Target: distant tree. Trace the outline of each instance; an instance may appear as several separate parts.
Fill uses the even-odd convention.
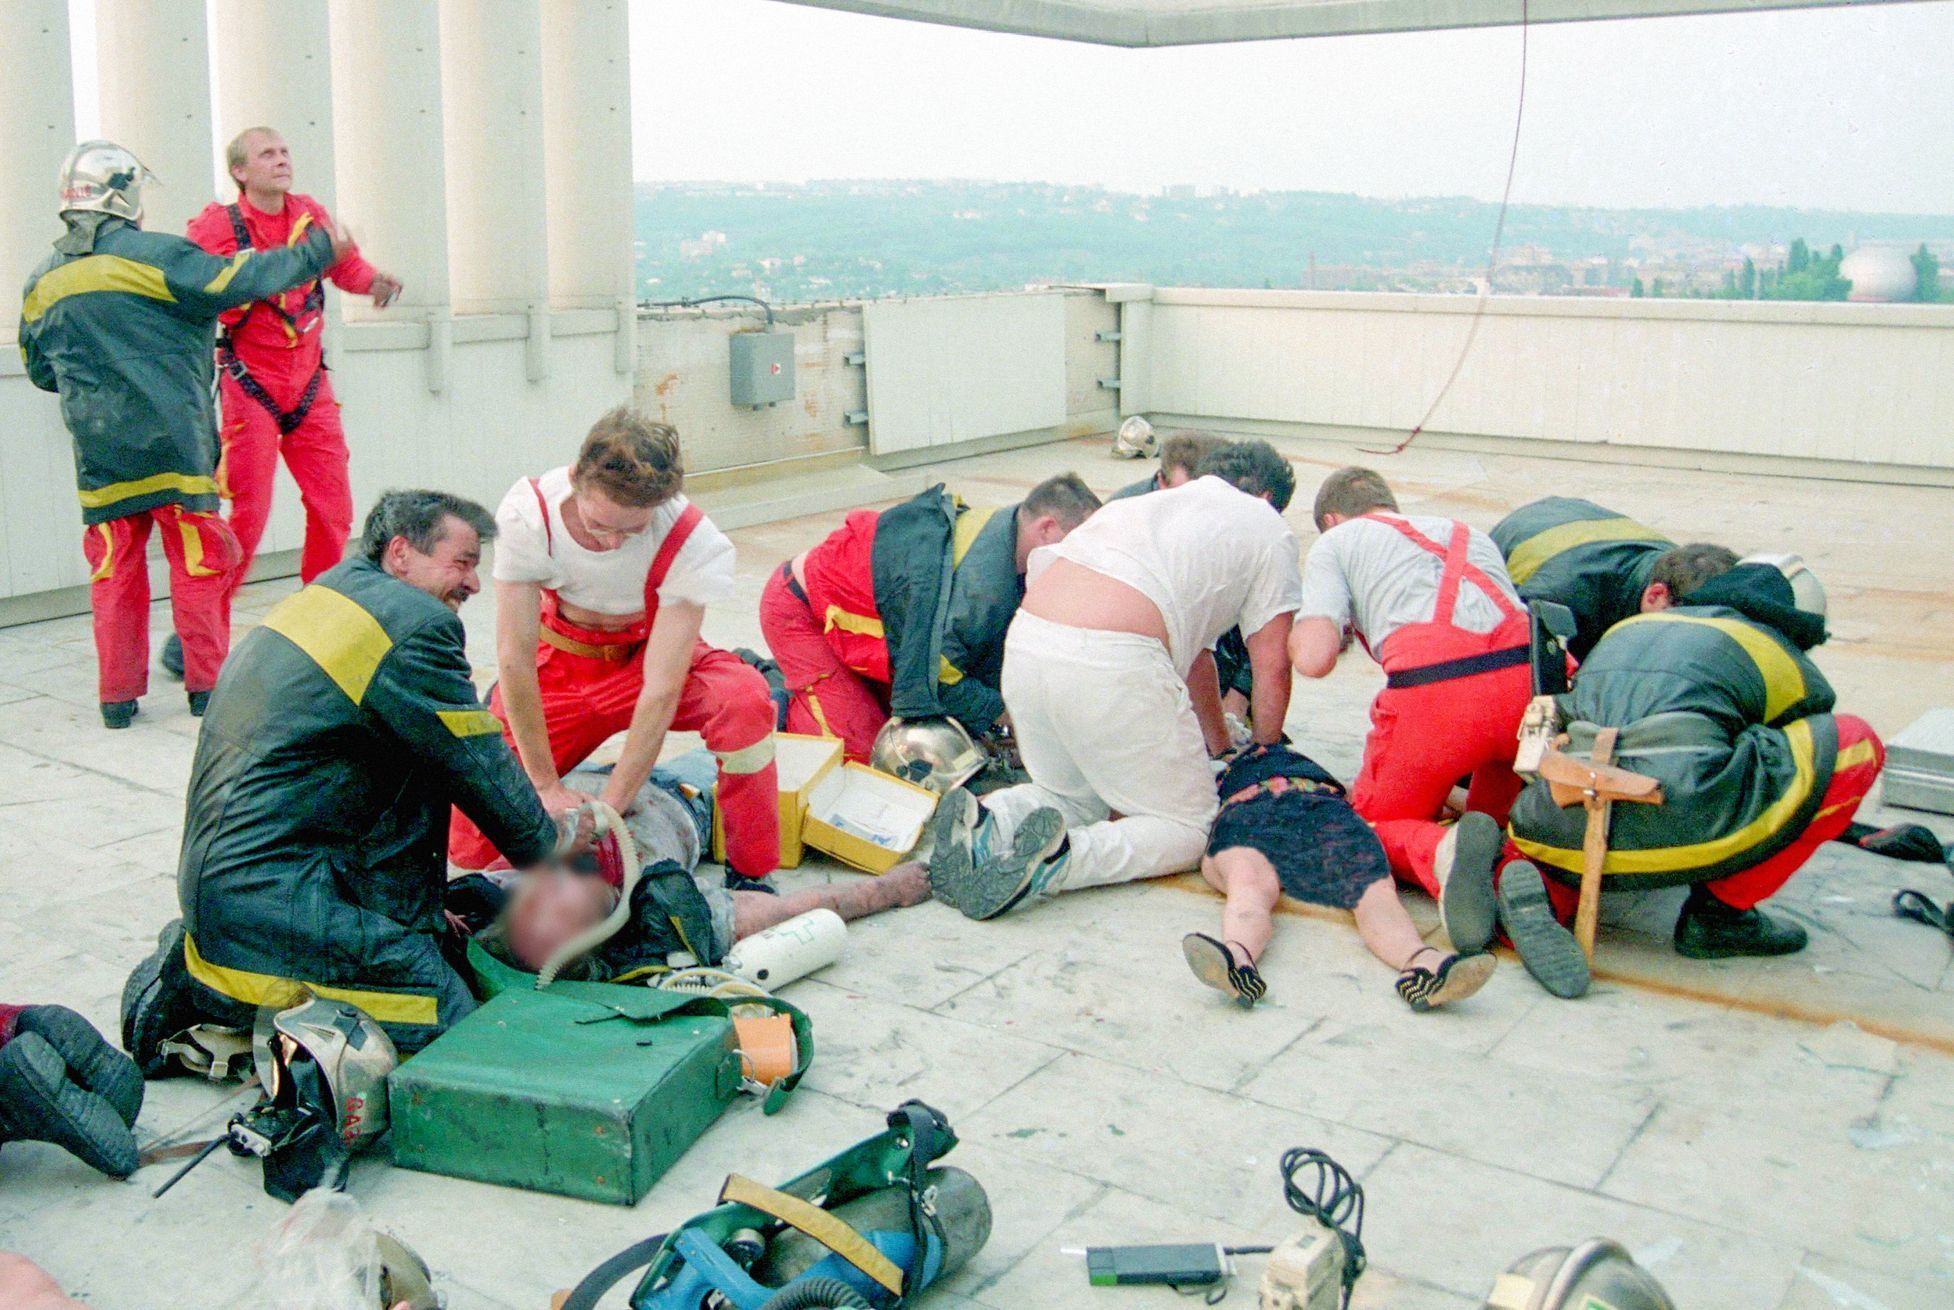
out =
[[[1939,300],[1939,261],[1923,242],[1910,258],[1916,274],[1916,286],[1914,297],[1918,301],[1931,303]]]
[[[1645,289],[1644,284],[1641,278],[1638,276],[1633,279],[1630,292],[1631,298],[1645,298]]]
[[[1774,280],[1761,294],[1766,299],[1798,301],[1844,301],[1851,290],[1851,281],[1838,275],[1843,256],[1842,247],[1836,243],[1826,255],[1813,254],[1802,238],[1792,242],[1783,274]]]
[[[1663,284],[1661,279],[1658,277],[1652,280],[1650,288],[1650,298],[1664,298],[1664,293]]]
[[[1738,280],[1734,271],[1726,270],[1724,274],[1723,285],[1719,293],[1719,298],[1734,300],[1740,298],[1740,290]]]
[[[1746,257],[1742,274],[1738,281],[1738,288],[1741,298],[1747,300],[1756,298],[1758,289],[1758,271],[1751,257]]]

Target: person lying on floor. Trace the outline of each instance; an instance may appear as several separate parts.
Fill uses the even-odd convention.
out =
[[[725,879],[700,869],[713,829],[712,785],[718,762],[708,751],[698,750],[656,768],[640,790],[637,809],[625,818],[642,866],[627,916],[614,933],[579,950],[574,944],[595,934],[617,908],[624,875],[615,841],[601,840],[579,857],[518,872],[505,869],[467,875],[450,883],[446,900],[450,922],[498,960],[531,973],[558,962],[557,976],[568,979],[630,981],[669,966],[673,955],[683,953],[702,966],[718,966],[737,941],[815,909],[827,908],[848,920],[928,900],[929,884],[921,865],[905,864],[878,878],[862,878],[785,893],[724,885]],[[567,787],[596,796],[609,780],[609,768],[581,768],[564,778]],[[555,961],[568,945],[570,959]]]
[[[1194,932],[1182,939],[1186,959],[1198,978],[1248,1008],[1267,992],[1257,966],[1273,935],[1273,910],[1282,892],[1303,901],[1353,913],[1364,944],[1378,958],[1398,971],[1397,991],[1411,1008],[1421,1012],[1471,996],[1494,973],[1494,956],[1484,953],[1458,954],[1425,944],[1398,897],[1382,843],[1351,807],[1341,784],[1312,760],[1285,744],[1253,746],[1234,758],[1218,778],[1221,808],[1201,868],[1204,878],[1226,897],[1221,940]]]

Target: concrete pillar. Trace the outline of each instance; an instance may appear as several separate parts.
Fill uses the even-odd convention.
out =
[[[545,173],[548,203],[550,298],[556,308],[610,308],[631,294],[634,284],[631,103],[628,17],[626,0],[566,0],[545,7],[542,30]]]
[[[101,135],[133,151],[162,182],[145,190],[145,228],[180,235],[191,218],[213,199],[214,173],[205,0],[95,0]]]
[[[295,190],[315,196],[336,212],[331,78],[326,0],[215,0],[212,38],[217,54],[218,148],[246,128],[261,125],[277,129],[293,153]]]
[[[335,213],[375,263],[404,282],[403,298],[385,314],[398,316],[402,308],[417,309],[444,324],[450,297],[440,24],[435,0],[330,0],[331,102],[339,203]],[[365,300],[347,300],[348,318],[376,315]]]
[[[452,299],[456,313],[523,313],[546,328],[549,293],[540,0],[440,0],[440,41],[447,168],[446,187]],[[540,344],[532,339],[531,373],[535,375]]]
[[[22,285],[30,271],[50,253],[49,245],[61,235],[56,180],[60,163],[74,143],[74,117],[67,0],[13,0],[0,6],[0,50],[5,50],[10,69],[0,90],[0,338],[10,354],[17,330]]]

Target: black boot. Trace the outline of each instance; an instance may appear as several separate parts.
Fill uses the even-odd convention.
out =
[[[130,726],[137,712],[139,701],[132,699],[127,701],[101,702],[100,709],[105,728],[113,729],[124,729]]]
[[[1680,914],[1673,934],[1676,952],[1692,959],[1781,956],[1798,952],[1808,944],[1808,934],[1801,925],[1776,919],[1756,909],[1740,910],[1719,901],[1704,885],[1693,886]]]
[[[166,641],[162,649],[159,662],[166,674],[179,681],[183,680],[185,667],[182,643],[178,634],[173,631]]]
[[[190,713],[195,717],[201,718],[205,714],[212,692],[208,690],[187,692],[187,697]]]

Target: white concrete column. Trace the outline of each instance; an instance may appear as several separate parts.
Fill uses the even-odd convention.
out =
[[[0,51],[5,51],[9,69],[0,88],[0,339],[10,354],[17,330],[21,288],[29,272],[50,253],[49,246],[62,232],[56,184],[59,165],[74,142],[74,116],[67,0],[12,0],[0,6]]]
[[[440,42],[447,169],[446,188],[452,298],[456,313],[523,313],[531,318],[532,376],[537,371],[538,331],[546,332],[549,293],[540,0],[440,0]]]
[[[145,189],[145,228],[181,235],[190,219],[213,199],[214,171],[205,0],[95,0],[101,135],[133,151],[162,183]]]
[[[542,28],[544,132],[549,241],[549,285],[552,305],[558,308],[613,308],[634,286],[631,103],[628,14],[626,0],[563,0],[545,7]]]
[[[450,294],[440,23],[435,0],[330,0],[331,96],[339,204],[335,213],[375,263],[405,282],[401,307],[418,309],[430,315],[432,331],[445,322]],[[349,319],[376,315],[365,300],[347,301]]]
[[[295,190],[318,198],[336,213],[331,79],[326,0],[215,0],[213,39],[217,54],[218,149],[246,128],[263,125],[277,130],[293,152]]]

